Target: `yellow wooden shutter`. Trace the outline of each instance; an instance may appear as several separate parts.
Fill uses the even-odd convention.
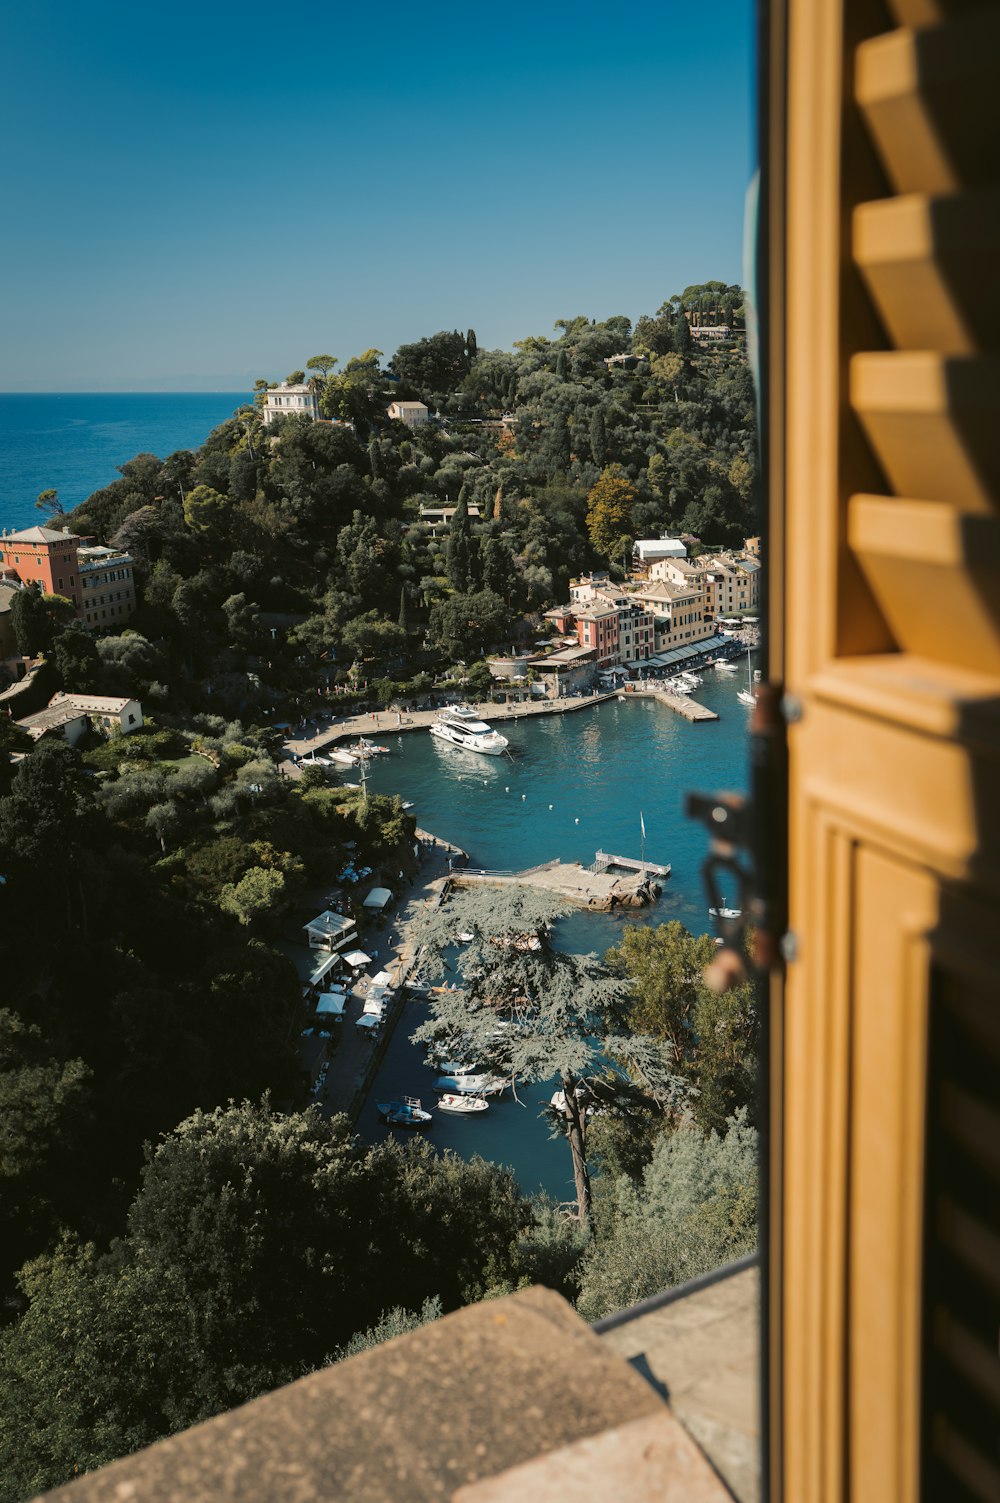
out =
[[[771,1491],[789,1502],[916,1503],[918,1499],[1000,1498],[1000,1330],[1000,1120],[995,1107],[1000,1041],[1000,87],[1000,8],[942,0],[792,0],[767,6],[764,165],[765,460],[770,482],[771,672],[795,703],[789,733],[788,968],[774,986],[771,1320]]]

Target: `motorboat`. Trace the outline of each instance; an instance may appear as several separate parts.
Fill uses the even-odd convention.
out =
[[[714,665],[716,671],[723,673],[735,673],[737,669],[736,663],[723,659],[717,659]]]
[[[505,1083],[501,1078],[483,1074],[465,1074],[461,1075],[443,1075],[436,1078],[433,1083],[433,1089],[439,1094],[480,1095],[499,1095],[505,1088]]]
[[[377,1103],[377,1109],[381,1118],[390,1126],[414,1128],[425,1128],[432,1124],[432,1114],[423,1108],[419,1098],[404,1096],[398,1099]]]
[[[441,1062],[437,1067],[442,1076],[463,1077],[482,1073],[476,1064],[464,1064],[459,1062],[447,1060]]]
[[[742,914],[742,910],[738,908],[732,908],[725,905],[725,898],[723,898],[722,905],[718,907],[710,907],[708,911],[710,916],[716,918],[724,920],[734,920],[740,918]]]
[[[432,735],[465,749],[489,755],[501,755],[508,747],[508,740],[497,732],[486,722],[480,719],[474,711],[464,705],[442,710],[430,727]]]
[[[339,766],[352,766],[356,765],[357,759],[353,753],[345,749],[335,748],[330,749],[328,756],[328,760],[332,763]]]
[[[367,760],[373,757],[390,754],[390,748],[370,742],[363,737],[348,750],[355,762]]]
[[[485,1112],[488,1108],[488,1103],[483,1096],[455,1093],[444,1093],[439,1097],[438,1106],[440,1111],[464,1115],[471,1115]]]

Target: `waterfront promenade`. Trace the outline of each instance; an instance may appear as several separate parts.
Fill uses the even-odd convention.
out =
[[[396,734],[427,729],[438,718],[440,708],[429,710],[384,710],[352,715],[322,725],[310,725],[285,738],[285,753],[300,757],[318,753],[342,739],[363,736],[371,740],[381,735]],[[523,704],[508,704],[478,703],[467,706],[491,722],[530,719],[545,715],[574,713],[613,698],[619,691],[603,691],[587,695]]]
[[[542,716],[571,714],[616,698],[654,698],[689,721],[716,721],[719,715],[690,697],[671,693],[652,681],[644,686],[633,686],[560,699],[516,704],[475,703],[468,706],[490,723],[535,719]],[[343,739],[364,737],[370,740],[382,736],[429,729],[439,715],[440,708],[429,710],[383,710],[352,715],[326,723],[308,724],[286,737],[284,748],[286,756],[300,758],[318,754]]]

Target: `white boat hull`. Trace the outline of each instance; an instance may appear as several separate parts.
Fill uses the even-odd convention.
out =
[[[439,1098],[438,1107],[440,1111],[463,1115],[471,1115],[480,1114],[488,1109],[488,1104],[482,1097],[453,1094],[444,1094]]]
[[[465,750],[496,756],[502,755],[508,745],[507,739],[494,732],[488,737],[479,737],[459,731],[453,731],[449,727],[433,724],[430,728],[431,734]]]

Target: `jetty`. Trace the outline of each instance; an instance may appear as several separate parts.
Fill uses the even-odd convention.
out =
[[[638,872],[664,878],[670,877],[671,869],[670,864],[658,864],[649,861],[615,855],[598,850],[595,856],[595,862],[592,870],[596,872],[615,868],[625,871]]]
[[[719,717],[717,713],[688,696],[673,694],[663,689],[649,689],[641,692],[646,692],[691,722],[717,721]]]
[[[611,867],[588,866],[555,860],[518,872],[474,871],[460,869],[453,872],[451,878],[453,885],[533,886],[567,899],[577,906],[591,911],[606,912],[621,907],[643,907],[654,901],[659,894],[659,885],[653,878],[653,868],[647,863],[647,874],[643,876],[638,861],[633,869],[615,871]],[[661,868],[657,871],[668,875],[670,868]]]

